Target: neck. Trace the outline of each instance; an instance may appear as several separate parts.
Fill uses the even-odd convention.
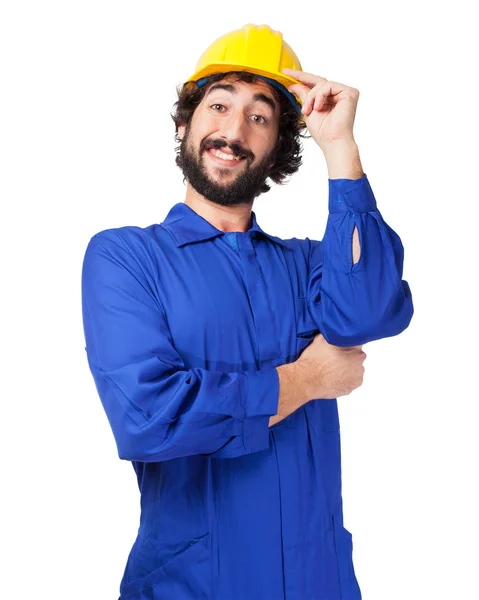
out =
[[[247,232],[251,227],[252,218],[251,214],[253,203],[236,206],[222,206],[212,202],[196,192],[192,186],[188,184],[184,203],[219,230],[227,232]]]

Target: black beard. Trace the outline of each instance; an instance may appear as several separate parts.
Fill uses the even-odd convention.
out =
[[[274,151],[263,159],[257,166],[252,168],[250,164],[255,159],[253,155],[236,144],[229,145],[223,140],[208,141],[202,144],[199,151],[199,160],[189,145],[189,128],[187,128],[181,144],[177,163],[182,170],[184,176],[195,190],[206,199],[222,206],[233,206],[251,204],[254,198],[259,195],[269,173]],[[217,183],[209,178],[204,163],[204,152],[210,147],[219,148],[228,147],[235,156],[246,155],[242,160],[246,161],[246,165],[231,183],[225,184]],[[220,174],[223,169],[219,168]]]

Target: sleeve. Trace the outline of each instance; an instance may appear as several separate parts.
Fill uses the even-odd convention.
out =
[[[402,279],[404,255],[404,248],[398,235],[384,220],[377,207],[376,200],[366,174],[358,179],[329,179],[329,214],[323,241],[311,240],[307,289],[308,311],[322,334],[329,343],[339,346],[361,345],[374,340],[397,335],[408,327],[414,311],[411,293],[408,283]],[[355,224],[357,226],[361,251],[359,261],[353,265],[352,254],[352,238]]]
[[[123,242],[120,236],[99,232],[90,239],[83,259],[82,276],[82,316],[88,362],[98,392],[113,432],[120,458],[131,461],[154,462],[197,454],[207,454],[215,458],[230,458],[265,449],[269,444],[269,417],[277,413],[279,397],[279,382],[277,370],[271,367],[255,371],[229,373],[195,368],[188,369],[174,347],[163,310],[150,288],[141,266],[125,244],[114,241],[108,236],[113,235]]]

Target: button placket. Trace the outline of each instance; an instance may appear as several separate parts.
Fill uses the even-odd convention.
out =
[[[246,286],[249,297],[254,320],[257,337],[259,353],[258,359],[259,365],[266,361],[271,361],[280,357],[280,350],[278,338],[279,335],[267,292],[266,285],[256,251],[255,243],[247,233],[238,235],[238,244],[246,279]]]

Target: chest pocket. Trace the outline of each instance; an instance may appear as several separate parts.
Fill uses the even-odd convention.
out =
[[[312,341],[314,337],[319,331],[315,322],[309,312],[307,302],[307,297],[303,296],[298,296],[294,298],[295,310],[296,327],[297,347],[297,351],[298,355]]]

